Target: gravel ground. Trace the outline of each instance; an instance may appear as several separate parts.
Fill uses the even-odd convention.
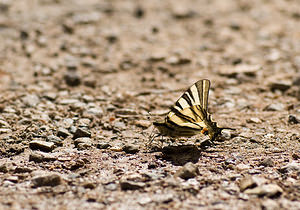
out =
[[[85,0],[26,0],[20,1],[0,0],[0,196],[0,209],[268,209],[300,209],[300,14],[300,4],[298,0],[249,1],[243,0],[188,0],[176,1]],[[163,117],[184,90],[198,80],[206,78],[211,80],[209,111],[220,127],[230,127],[236,130],[224,130],[219,140],[212,146],[203,146],[207,138],[201,134],[191,138],[183,138],[176,141],[155,139],[151,145],[147,145],[153,129],[152,122]]]

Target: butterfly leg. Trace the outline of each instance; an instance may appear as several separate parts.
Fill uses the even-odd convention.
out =
[[[160,144],[160,148],[164,147],[163,146],[164,138],[163,140],[163,135],[161,135]]]
[[[147,144],[147,147],[149,147],[152,143],[154,139],[162,135],[159,133],[158,134],[154,134],[149,136],[149,140]]]
[[[180,146],[179,145],[178,143],[181,141],[177,138],[172,138],[171,141],[172,145],[176,146]]]

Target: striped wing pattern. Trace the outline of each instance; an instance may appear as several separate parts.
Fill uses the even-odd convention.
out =
[[[202,131],[202,129],[207,127],[205,123],[208,113],[207,114],[208,97],[210,85],[210,81],[205,79],[197,82],[193,85],[179,98],[175,104],[171,109],[166,118],[165,125],[169,129],[173,130],[173,134],[176,136],[191,136],[196,134]]]
[[[175,104],[174,108],[180,111],[186,108],[192,107],[192,106],[196,105],[200,105],[204,111],[207,111],[208,99],[209,90],[210,86],[210,81],[205,79],[197,82],[193,85],[179,98]]]

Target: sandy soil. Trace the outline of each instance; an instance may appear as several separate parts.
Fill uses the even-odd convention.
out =
[[[249,1],[243,0],[189,0],[175,1],[85,0],[25,0],[21,1],[1,0],[0,8],[0,209],[260,209],[300,209],[300,130],[300,4],[298,0]],[[237,130],[224,130],[220,139],[210,146],[204,146],[207,136],[200,135],[175,141],[165,138],[163,142],[158,138],[147,146],[153,127],[151,122],[161,119],[185,89],[197,81],[205,78],[211,80],[209,111],[219,126],[235,128]]]

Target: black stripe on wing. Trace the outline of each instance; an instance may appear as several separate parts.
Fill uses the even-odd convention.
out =
[[[181,104],[180,105],[179,101],[176,101],[175,106],[174,106],[170,109],[175,108],[177,111],[177,107],[181,110],[183,110],[183,108]]]
[[[193,124],[197,125],[199,128],[194,128],[192,127],[179,125],[175,122],[169,119],[169,117],[167,117],[166,120],[166,124],[170,124],[170,125],[178,128],[174,129],[174,130],[178,129],[176,130],[180,129],[181,130],[185,130],[189,129],[195,131],[199,131],[200,129],[200,132],[203,128],[195,123],[190,122]],[[168,127],[170,127],[169,125]]]
[[[191,90],[191,86],[187,91],[187,92],[195,104],[195,99]]]
[[[189,106],[193,106],[193,103],[188,95],[190,94],[187,92],[186,92],[182,95],[181,99],[182,98],[187,102]]]
[[[191,123],[196,122],[196,120],[190,116],[184,114],[175,108],[173,107],[172,106],[171,111],[172,113],[173,111],[176,116],[181,118],[182,119]]]
[[[205,112],[207,111],[208,102],[208,98],[210,85],[210,81],[205,79],[203,80],[201,80],[195,83],[195,85],[198,91],[198,95],[200,103],[200,104]]]
[[[197,106],[194,106],[190,108],[194,115],[198,117],[199,119],[203,121],[205,119],[206,119],[207,114],[202,108],[200,105],[195,105]],[[200,114],[200,115],[196,112],[198,111]]]

